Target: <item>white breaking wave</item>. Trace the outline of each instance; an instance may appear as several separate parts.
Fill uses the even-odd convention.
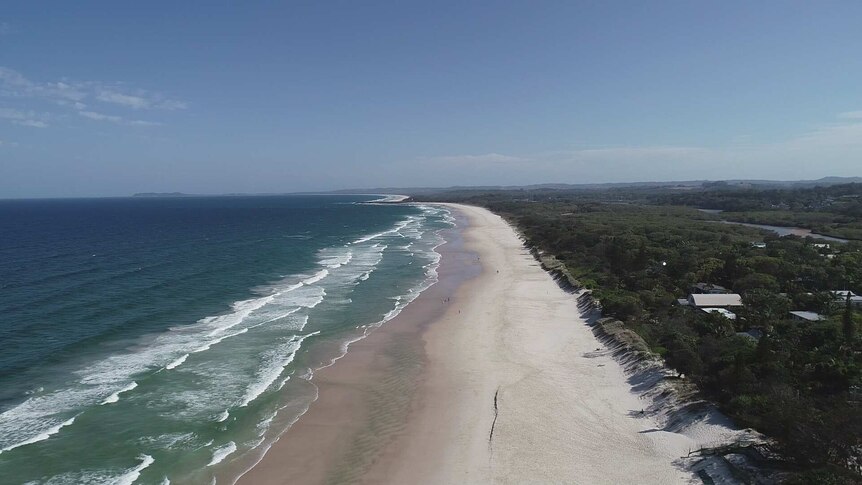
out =
[[[319,252],[321,259],[320,264],[331,269],[336,269],[349,263],[353,257],[353,252],[348,247],[344,246],[343,247],[325,248]]]
[[[141,472],[149,466],[155,461],[153,457],[148,455],[142,455],[137,458],[142,460],[140,464],[128,471],[114,482],[117,485],[132,485],[140,476]]]
[[[101,485],[105,484],[118,485],[131,485],[140,478],[141,472],[155,462],[154,457],[144,454],[140,454],[137,458],[141,462],[133,467],[125,470],[110,469],[92,470],[80,470],[53,476],[49,478],[42,477],[37,481],[28,482],[24,485],[77,485],[81,484],[94,485]],[[170,483],[165,476],[161,483]]]
[[[138,386],[137,382],[133,381],[132,383],[112,394],[101,403],[103,405],[118,402],[120,394],[134,389]]]
[[[320,281],[329,275],[329,271],[326,269],[321,270],[310,278],[303,280],[303,284],[307,285],[311,285],[315,283]]]
[[[198,353],[206,351],[212,348],[212,346],[217,344],[229,338],[246,333],[248,330],[248,328],[244,328],[232,334],[226,334],[220,337],[215,339],[208,342],[204,345],[196,348],[190,351],[190,353]]]
[[[277,390],[281,390],[286,384],[290,379],[290,376],[287,376],[286,378],[281,381],[277,387]]]
[[[175,368],[185,362],[188,357],[191,354],[187,353],[181,356],[175,360],[165,366],[165,369],[170,370]]]
[[[353,245],[359,244],[370,241],[377,238],[388,235],[398,233],[402,229],[413,222],[417,221],[421,218],[414,216],[408,216],[406,219],[397,223],[395,227],[391,229],[360,238],[352,242]]]
[[[210,461],[206,466],[212,466],[217,464],[221,462],[226,458],[237,450],[236,444],[232,440],[226,444],[214,450],[212,459]]]
[[[275,299],[278,293],[274,293],[264,297],[235,302],[231,305],[233,312],[228,314],[204,318],[201,322],[211,325],[215,327],[207,336],[213,336],[226,331],[240,324],[256,310],[261,308]]]
[[[367,204],[380,203],[387,203],[400,202],[405,200],[410,197],[406,195],[390,194],[373,194],[376,195],[382,195],[382,198],[375,199],[361,203]]]
[[[7,451],[23,446],[45,440],[51,436],[59,432],[61,428],[71,425],[75,420],[75,416],[61,423],[47,429],[35,436],[13,444],[0,449],[0,454]]]
[[[285,313],[282,313],[276,316],[263,321],[257,324],[249,326],[249,329],[253,328],[285,318],[300,310],[303,307],[297,307],[290,310]],[[316,303],[305,307],[308,308],[312,308],[320,303]],[[320,300],[322,303],[323,298],[321,295]]]
[[[288,342],[266,352],[264,357],[265,367],[259,371],[257,376],[258,380],[248,387],[238,407],[245,407],[266,391],[278,378],[283,372],[285,367],[292,362],[303,341],[307,338],[321,333],[317,331],[303,336],[295,336],[290,338]]]

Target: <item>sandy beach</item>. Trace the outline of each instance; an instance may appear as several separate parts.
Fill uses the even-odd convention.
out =
[[[652,418],[640,412],[649,405],[634,392],[624,372],[605,347],[598,342],[578,310],[575,296],[562,290],[529,254],[513,229],[499,217],[481,208],[453,205],[461,227],[447,235],[448,243],[441,248],[440,282],[424,292],[396,318],[352,347],[345,357],[314,375],[320,396],[303,417],[285,433],[256,467],[242,477],[239,483],[258,484],[307,483],[686,483],[699,480],[681,465],[681,457],[699,446],[696,437],[663,431]]]

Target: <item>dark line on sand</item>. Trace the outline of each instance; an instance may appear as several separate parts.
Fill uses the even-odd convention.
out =
[[[490,430],[489,439],[489,447],[491,447],[491,442],[493,437],[495,426],[497,420],[498,414],[498,401],[499,387],[494,396],[494,419]]]

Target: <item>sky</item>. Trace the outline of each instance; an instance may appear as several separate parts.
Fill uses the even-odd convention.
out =
[[[617,182],[752,178],[790,180],[862,174],[862,2],[802,1],[467,1],[89,2],[4,0],[0,15],[0,198],[39,197],[123,196],[137,192],[264,193],[382,187]]]

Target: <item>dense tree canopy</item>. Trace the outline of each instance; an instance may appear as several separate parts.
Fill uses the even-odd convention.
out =
[[[846,195],[862,193],[862,185],[842,189],[805,191],[781,190],[726,194],[721,188],[710,193],[653,193],[638,200],[618,193],[500,192],[485,194],[452,194],[436,197],[485,206],[509,219],[522,231],[529,244],[555,257],[600,300],[605,315],[616,317],[641,336],[673,368],[696,383],[705,394],[742,425],[755,428],[776,439],[786,455],[821,474],[831,466],[847,469],[849,459],[860,453],[862,434],[862,342],[856,330],[860,322],[859,312],[831,294],[829,290],[846,289],[862,294],[862,243],[834,244],[829,248],[815,246],[816,240],[792,236],[781,237],[744,226],[715,223],[712,216],[683,205],[746,210],[767,208],[777,214],[817,207]],[[742,295],[744,304],[734,320],[676,304],[698,282],[720,285]],[[829,217],[843,217],[844,224],[860,224],[859,198],[842,199],[842,211]],[[789,310],[805,310],[824,314],[825,320],[815,322],[791,320]],[[752,242],[766,242],[766,247],[756,247]]]

